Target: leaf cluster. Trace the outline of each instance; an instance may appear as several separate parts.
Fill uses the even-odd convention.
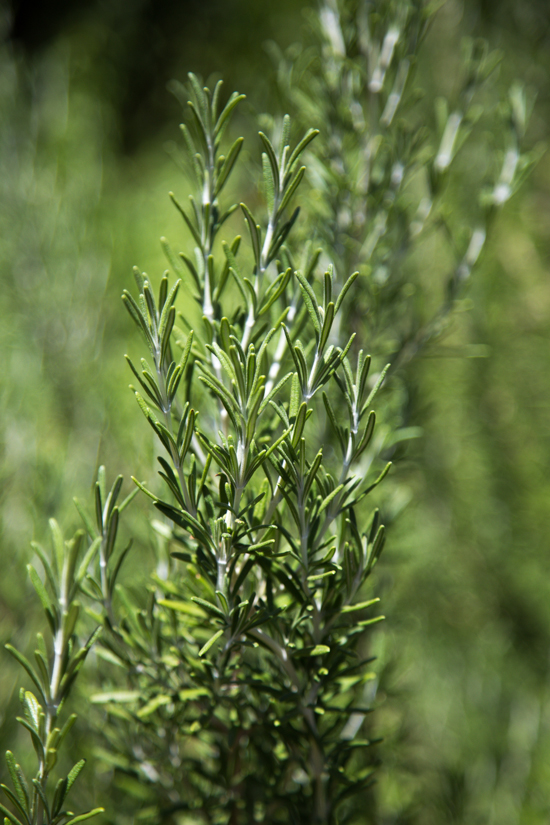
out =
[[[104,555],[107,586],[101,597],[106,632],[102,641],[107,659],[130,673],[126,689],[106,686],[94,699],[109,708],[111,744],[120,755],[119,767],[136,778],[146,775],[158,791],[153,808],[159,813],[176,794],[178,809],[200,808],[207,819],[229,812],[236,822],[259,806],[272,821],[305,821],[313,803],[318,822],[344,821],[346,798],[370,782],[370,775],[351,771],[355,753],[372,743],[350,733],[350,718],[363,719],[370,709],[362,701],[365,671],[360,651],[365,630],[382,618],[370,612],[378,599],[365,597],[366,582],[384,544],[384,530],[377,510],[366,525],[361,503],[390,468],[371,479],[359,471],[361,458],[371,441],[376,417],[369,407],[382,381],[369,380],[370,359],[359,351],[352,371],[353,334],[342,347],[337,334],[358,274],[353,272],[339,288],[330,265],[318,279],[319,252],[305,245],[298,268],[290,242],[299,209],[287,213],[305,174],[298,160],[317,133],[311,129],[292,147],[290,118],[284,118],[277,145],[261,132],[262,180],[266,211],[262,222],[242,203],[248,243],[237,237],[214,248],[213,206],[225,215],[215,175],[225,167],[215,159],[221,148],[213,112],[219,93],[200,88],[191,77],[191,125],[183,130],[198,189],[184,218],[195,244],[194,257],[182,252],[203,314],[203,330],[192,329],[184,313],[176,326],[179,280],[171,289],[164,274],[156,299],[148,276],[136,271],[138,298],[125,291],[123,301],[147,345],[152,363],[129,364],[140,388],[132,387],[140,408],[163,448],[159,460],[165,495],[139,482],[163,518],[158,527],[171,550],[170,575],[155,575],[145,609],[121,586],[114,589],[122,614],[113,611],[112,586],[118,570],[112,545]],[[326,427],[321,394],[342,455],[318,448],[320,425]],[[137,761],[131,743],[144,725],[149,733],[145,757]],[[178,789],[173,756],[185,769],[185,789]],[[335,396],[347,409],[347,424],[333,412]],[[176,257],[164,243],[177,276],[182,274]],[[114,502],[120,488],[117,480],[110,495]],[[100,522],[108,524],[112,502]],[[164,730],[162,742],[153,729]]]
[[[418,54],[440,4],[408,2],[371,8],[345,0],[326,5],[320,14],[310,10],[308,46],[283,53],[272,45],[280,93],[297,114],[300,125],[321,124],[322,149],[309,159],[312,196],[304,230],[306,237],[316,237],[325,249],[330,250],[339,280],[352,270],[360,270],[363,287],[355,303],[356,318],[365,318],[373,350],[385,353],[394,370],[440,337],[481,256],[497,212],[518,188],[537,156],[522,150],[529,107],[524,89],[516,82],[495,110],[485,106],[487,89],[494,81],[502,54],[490,50],[483,39],[464,39],[460,67],[451,93],[445,97],[433,89],[433,78],[423,77]],[[433,278],[418,278],[407,263],[412,253],[427,243],[436,244],[452,263],[434,284]],[[476,188],[468,192],[465,209],[459,187],[463,178],[464,155],[475,146],[476,156],[490,159],[479,174]],[[492,135],[493,145],[486,147],[487,135]]]
[[[21,652],[9,644],[5,647],[24,669],[31,680],[39,697],[22,687],[19,695],[24,715],[17,720],[28,731],[36,755],[37,771],[30,783],[10,750],[6,755],[13,790],[3,784],[2,790],[12,804],[13,812],[0,803],[5,820],[13,825],[74,825],[103,811],[98,808],[77,815],[64,808],[66,797],[85,764],[85,760],[78,761],[67,775],[59,779],[52,793],[48,788],[48,779],[57,762],[59,750],[77,718],[75,714],[71,714],[64,723],[59,722],[62,711],[81,668],[100,632],[100,627],[83,643],[79,645],[76,633],[81,608],[77,598],[87,571],[98,551],[99,541],[92,541],[84,552],[84,532],[79,530],[71,540],[66,542],[57,523],[51,519],[52,552],[48,553],[38,544],[32,545],[43,567],[45,583],[33,565],[28,566],[30,578],[43,607],[52,640],[50,648],[41,633],[37,633],[37,646],[34,652],[34,664]]]

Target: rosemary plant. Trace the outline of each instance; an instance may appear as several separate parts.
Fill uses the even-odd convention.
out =
[[[39,761],[31,792],[11,753],[7,757],[15,792],[4,788],[16,812],[1,807],[11,825],[70,825],[101,810],[75,816],[61,806],[83,763],[79,762],[48,798],[47,782],[59,747],[74,717],[58,729],[58,716],[96,634],[74,654],[78,590],[89,602],[89,615],[104,628],[96,651],[104,664],[101,689],[92,700],[106,711],[106,752],[128,789],[145,786],[147,802],[139,816],[155,822],[352,824],[377,762],[364,721],[371,709],[369,628],[381,620],[369,578],[383,548],[385,532],[380,513],[367,498],[391,468],[381,463],[372,404],[389,368],[405,362],[440,331],[484,244],[493,210],[508,198],[529,162],[518,151],[527,116],[524,95],[515,87],[504,110],[510,138],[493,181],[481,187],[476,222],[466,232],[451,225],[445,203],[449,173],[459,148],[480,115],[474,99],[495,62],[483,49],[470,48],[465,76],[450,110],[442,103],[437,129],[419,129],[411,111],[410,77],[430,16],[424,3],[383,4],[383,15],[346,0],[326,4],[312,26],[314,48],[289,65],[280,55],[281,77],[300,116],[296,138],[288,116],[260,132],[262,211],[225,199],[244,141],[240,137],[224,146],[232,114],[244,95],[233,93],[223,107],[221,81],[212,91],[191,74],[183,143],[194,190],[187,205],[172,197],[194,249],[177,254],[161,239],[170,268],[157,286],[136,268],[137,296],[126,290],[122,299],[148,350],[138,365],[128,358],[137,402],[158,443],[163,490],[133,479],[155,505],[161,553],[145,600],[117,581],[130,547],[118,548],[119,517],[132,496],[119,503],[122,477],[108,491],[103,467],[95,487],[95,523],[77,502],[86,529],[65,545],[55,525],[53,562],[37,547],[51,591],[30,571],[53,634],[53,653],[39,637],[35,668],[12,648],[39,692],[22,691],[26,720]],[[431,228],[448,234],[457,257],[439,303],[428,318],[417,313],[403,261],[415,242]],[[322,150],[309,161],[313,173],[303,222],[296,202],[305,173],[302,161],[314,139]],[[376,347],[375,369],[352,329],[362,334],[365,295],[371,343]],[[228,234],[240,219],[244,236]],[[89,545],[77,569],[84,534]],[[186,102],[189,90],[176,86],[176,93]]]
[[[312,192],[305,220],[307,236],[316,238],[329,253],[341,278],[349,271],[360,270],[362,287],[355,303],[355,314],[366,318],[371,351],[387,356],[392,372],[412,359],[425,345],[438,340],[481,255],[497,213],[519,187],[537,158],[522,151],[529,109],[523,87],[516,82],[498,103],[488,93],[502,57],[481,39],[465,38],[450,90],[439,88],[422,61],[422,47],[442,3],[409,2],[373,4],[339,0],[326,0],[319,12],[309,9],[306,43],[283,52],[271,43],[278,85],[286,106],[297,113],[300,125],[322,124],[319,150],[308,159]],[[429,242],[447,262],[427,283],[409,263],[411,254]],[[471,173],[467,166],[475,165],[476,173],[468,182],[467,209],[461,207],[456,183]]]
[[[368,294],[371,341],[395,366],[408,360],[441,330],[481,251],[494,210],[508,198],[530,162],[518,152],[527,114],[523,93],[515,86],[503,111],[510,139],[494,181],[484,180],[474,227],[452,227],[445,204],[451,164],[480,114],[475,99],[496,62],[481,46],[467,52],[464,79],[451,114],[441,115],[432,150],[425,147],[432,136],[405,114],[416,96],[406,85],[430,17],[425,7],[413,4],[379,20],[345,3],[325,6],[312,29],[324,60],[305,52],[292,69],[280,59],[281,73],[302,116],[302,137],[293,148],[287,116],[273,141],[260,131],[265,215],[259,222],[246,205],[240,206],[247,233],[248,251],[240,235],[218,244],[219,232],[238,205],[223,205],[223,195],[242,146],[240,137],[221,155],[221,138],[241,95],[234,94],[218,116],[220,84],[212,94],[191,75],[190,125],[181,127],[197,189],[187,208],[174,201],[194,244],[194,255],[175,255],[166,240],[162,243],[175,276],[192,288],[201,319],[198,328],[188,304],[178,318],[175,304],[179,280],[171,287],[165,274],[156,301],[149,277],[136,270],[138,300],[125,291],[124,303],[148,345],[151,363],[132,364],[137,401],[163,447],[160,472],[171,494],[166,499],[139,483],[174,529],[158,526],[169,542],[182,545],[171,554],[187,567],[179,576],[171,561],[156,582],[145,615],[126,598],[126,631],[135,666],[146,646],[157,664],[132,680],[133,718],[148,726],[148,747],[127,747],[129,716],[113,735],[132,769],[157,787],[156,811],[165,816],[179,810],[195,810],[202,821],[351,822],[357,817],[356,801],[370,781],[375,759],[359,755],[373,744],[361,731],[368,707],[365,629],[382,618],[371,613],[376,599],[365,584],[385,541],[378,510],[369,512],[365,499],[390,468],[371,476],[370,468],[385,440],[386,448],[397,435],[387,427],[374,446],[375,415],[370,406],[387,370],[382,361],[369,380],[370,358],[340,331],[358,326],[363,297]],[[457,257],[440,303],[428,318],[418,315],[402,261],[420,237],[431,230],[446,232]],[[312,158],[315,191],[302,234],[316,237],[332,259],[319,275],[321,252],[292,232],[299,213],[292,203],[306,170],[298,163],[317,133],[306,121],[326,126],[321,153]],[[361,290],[352,287],[361,269]]]
[[[17,719],[29,733],[37,760],[36,774],[29,783],[11,751],[7,751],[6,758],[13,790],[2,783],[2,790],[12,804],[13,811],[0,804],[6,825],[74,825],[104,811],[99,807],[77,815],[66,809],[66,798],[85,764],[85,759],[78,761],[65,777],[59,778],[52,792],[48,786],[49,779],[56,765],[59,750],[77,718],[73,713],[62,722],[63,710],[76,678],[99,632],[99,628],[80,646],[77,641],[76,631],[79,619],[80,608],[77,598],[81,582],[98,549],[98,542],[93,542],[82,555],[84,532],[79,530],[70,541],[65,541],[57,522],[50,520],[53,550],[49,555],[36,543],[34,548],[43,566],[47,582],[46,586],[32,565],[28,567],[31,580],[42,604],[53,641],[49,646],[41,633],[37,634],[37,648],[34,653],[35,665],[31,663],[25,655],[10,645],[5,646],[23,668],[32,682],[35,693],[21,687],[20,696],[24,716]]]
[[[366,598],[364,585],[384,545],[384,530],[377,510],[367,518],[357,506],[388,472],[389,464],[376,477],[362,473],[360,462],[372,438],[376,417],[370,406],[384,374],[369,378],[370,358],[353,345],[353,335],[340,346],[333,332],[357,275],[351,274],[336,295],[332,267],[316,278],[319,251],[303,250],[303,268],[297,269],[286,242],[299,212],[292,202],[305,171],[299,158],[318,132],[310,130],[293,146],[287,116],[277,146],[261,132],[266,218],[260,223],[243,203],[241,209],[248,233],[248,254],[241,255],[241,237],[215,246],[220,228],[237,207],[223,208],[220,196],[239,153],[242,139],[235,140],[226,155],[220,154],[221,136],[240,97],[234,93],[219,114],[220,83],[212,94],[191,75],[191,123],[182,130],[198,188],[187,209],[174,201],[195,243],[195,259],[183,253],[178,260],[164,241],[167,256],[180,279],[188,272],[202,316],[202,334],[183,330],[189,320],[175,311],[179,280],[170,288],[167,275],[162,278],[156,300],[149,278],[137,270],[138,301],[125,291],[123,299],[149,349],[150,362],[129,363],[137,383],[135,398],[163,448],[159,461],[169,497],[165,499],[136,481],[174,528],[169,539],[179,545],[171,554],[180,567],[155,578],[147,612],[141,612],[123,592],[126,616],[117,625],[112,613],[112,589],[119,564],[109,574],[109,553],[100,555],[101,572],[95,590],[101,591],[110,655],[130,667],[130,693],[103,692],[95,701],[136,706],[113,717],[109,733],[137,771],[158,787],[160,814],[193,809],[206,821],[334,822],[345,821],[346,799],[370,781],[371,768],[353,771],[353,755],[372,744],[358,735],[367,708],[362,703],[362,685],[370,678],[361,655],[362,630],[382,618],[371,613],[377,598]],[[335,435],[326,457],[321,443],[327,420]],[[336,420],[334,395],[344,398],[348,418]]]

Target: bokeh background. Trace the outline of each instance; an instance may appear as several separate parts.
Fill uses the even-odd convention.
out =
[[[266,41],[285,47],[299,39],[305,0],[53,0],[0,3],[0,445],[0,639],[27,649],[39,617],[24,573],[32,538],[44,538],[49,515],[76,526],[71,497],[86,497],[101,461],[113,473],[151,477],[154,451],[142,431],[123,360],[131,334],[119,298],[135,263],[155,277],[166,268],[158,240],[162,234],[183,245],[182,229],[165,193],[186,189],[172,154],[182,110],[166,84],[192,70],[207,78],[216,72],[248,98],[236,127],[247,130],[247,115],[281,109]],[[380,677],[375,731],[385,739],[379,750],[382,764],[365,821],[374,823],[540,825],[550,819],[550,156],[544,153],[530,178],[501,212],[468,293],[440,347],[430,349],[407,366],[408,424],[423,432],[402,451],[396,472],[410,499],[393,526],[378,578],[388,620],[375,639]],[[545,0],[447,0],[425,44],[433,74],[424,80],[434,93],[444,91],[463,35],[482,36],[504,52],[498,83],[504,88],[519,77],[535,104],[527,139],[532,148],[547,140],[550,117],[550,8]],[[17,668],[0,652],[0,752],[16,744]],[[97,794],[109,794],[110,771],[95,759],[97,743],[83,726],[75,750],[90,756]],[[145,506],[134,508],[130,526],[144,560],[150,540]],[[76,698],[87,716],[84,695]]]

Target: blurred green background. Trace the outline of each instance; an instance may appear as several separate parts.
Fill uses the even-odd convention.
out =
[[[76,526],[71,496],[86,497],[100,461],[113,473],[153,477],[153,442],[143,434],[123,358],[132,336],[119,299],[135,263],[155,277],[166,268],[158,240],[162,234],[181,245],[187,242],[166,194],[186,187],[172,156],[182,110],[165,86],[171,78],[184,79],[189,69],[207,77],[216,72],[248,98],[235,129],[251,130],[247,115],[280,109],[265,41],[272,39],[284,47],[299,39],[303,10],[315,4],[296,0],[202,0],[92,0],[0,3],[0,266],[1,304],[0,639],[26,649],[35,624],[33,601],[25,576],[30,539],[44,537],[49,515]],[[500,214],[477,273],[444,341],[407,366],[407,423],[424,431],[404,452],[395,473],[412,498],[394,525],[377,577],[388,620],[376,639],[380,676],[375,723],[382,762],[367,821],[375,823],[537,825],[550,821],[550,157],[546,153],[525,185]],[[550,114],[550,11],[546,0],[450,0],[442,8],[425,46],[433,73],[432,90],[444,92],[463,34],[482,35],[504,52],[499,81],[503,89],[518,77],[536,102],[527,140],[532,147],[547,139]],[[19,671],[0,655],[0,752],[17,741],[14,719]],[[134,509],[130,526],[145,560],[149,539],[145,504]],[[98,767],[98,793],[109,784],[109,773]],[[428,262],[437,276],[438,260]]]

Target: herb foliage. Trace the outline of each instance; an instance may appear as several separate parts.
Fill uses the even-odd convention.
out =
[[[222,83],[211,90],[190,73],[187,123],[182,128],[185,151],[195,188],[187,206],[172,197],[194,249],[176,256],[166,239],[162,242],[172,273],[163,276],[156,292],[148,276],[136,269],[137,297],[126,290],[122,299],[148,350],[138,365],[128,358],[138,405],[158,440],[164,492],[134,479],[160,513],[157,529],[171,553],[153,576],[146,604],[117,581],[131,547],[118,545],[119,516],[133,496],[119,504],[122,477],[108,490],[102,468],[95,489],[95,523],[78,503],[85,529],[66,544],[53,522],[53,556],[37,548],[48,584],[29,570],[52,632],[52,651],[39,636],[35,666],[10,647],[39,692],[21,691],[25,720],[39,761],[32,791],[10,751],[7,758],[14,791],[2,785],[17,814],[1,806],[12,825],[70,825],[103,810],[74,815],[61,807],[84,762],[78,762],[48,798],[47,781],[74,715],[59,729],[58,716],[98,631],[75,652],[79,591],[91,604],[88,612],[103,629],[98,654],[127,680],[113,678],[92,700],[107,708],[107,738],[120,770],[154,787],[155,803],[143,816],[165,821],[187,812],[196,822],[357,822],[357,802],[371,782],[375,762],[365,720],[370,711],[368,632],[380,619],[368,578],[383,549],[385,533],[378,508],[369,508],[369,495],[388,473],[389,462],[374,471],[382,442],[374,443],[376,417],[371,406],[387,375],[438,334],[480,255],[494,210],[508,199],[531,161],[519,152],[526,119],[525,95],[515,86],[502,110],[509,140],[493,181],[479,190],[479,222],[466,229],[452,225],[445,204],[453,161],[481,114],[475,97],[494,68],[495,59],[475,43],[467,50],[463,82],[450,109],[439,104],[436,131],[422,130],[409,115],[416,98],[409,77],[433,10],[424,5],[387,3],[383,16],[346,2],[324,6],[311,31],[323,50],[322,62],[307,53],[290,68],[279,55],[280,75],[300,120],[297,138],[288,116],[259,135],[264,214],[225,199],[244,139],[225,142],[233,112],[244,96],[234,93],[222,107]],[[446,232],[456,256],[440,305],[425,319],[411,300],[403,261],[420,236],[433,230]],[[379,356],[372,375],[371,358],[344,329],[356,328],[364,297],[369,301],[369,329]],[[306,153],[316,195],[301,224],[318,243],[304,242],[297,202],[304,189]],[[178,313],[181,285],[197,304],[201,321],[197,328],[187,305]],[[240,211],[245,237],[223,238]],[[77,566],[85,534],[89,544]],[[311,154],[313,140],[323,148]]]

